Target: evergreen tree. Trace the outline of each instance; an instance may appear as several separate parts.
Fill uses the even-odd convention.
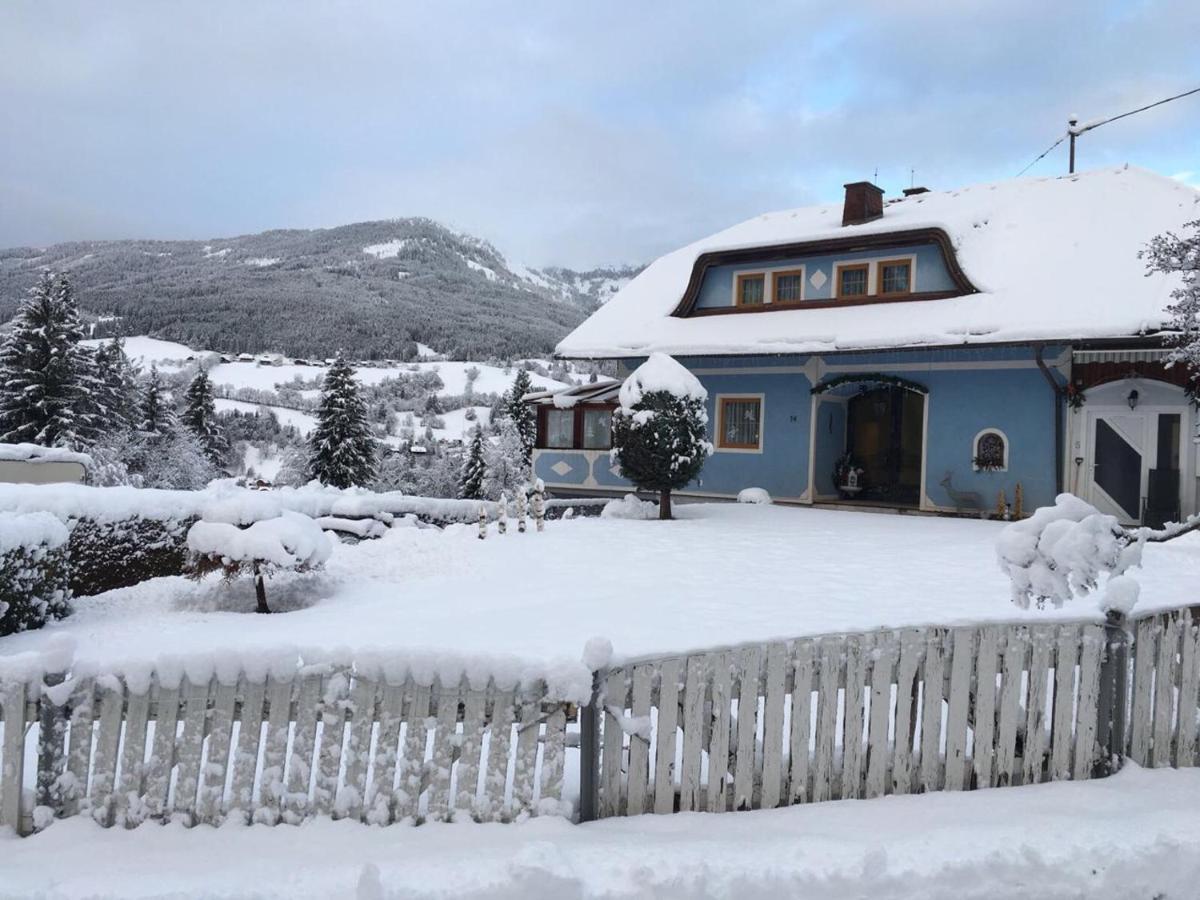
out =
[[[500,437],[496,444],[487,448],[485,455],[487,462],[487,473],[484,484],[484,493],[488,498],[497,499],[501,493],[506,493],[510,496],[516,496],[530,480],[529,464],[524,452],[524,446],[516,423],[507,418],[501,421]]]
[[[482,499],[487,470],[482,429],[476,425],[460,472],[458,496],[463,499]]]
[[[1140,256],[1149,260],[1148,272],[1179,276],[1178,285],[1171,292],[1172,303],[1167,307],[1167,312],[1172,316],[1171,329],[1177,333],[1176,347],[1172,355],[1172,361],[1185,363],[1191,372],[1194,390],[1200,387],[1195,383],[1200,376],[1200,219],[1184,224],[1191,233],[1183,236],[1168,232],[1154,238]]]
[[[136,373],[124,350],[122,342],[116,337],[109,342],[101,345],[93,352],[93,383],[92,393],[94,409],[106,425],[105,429],[106,434],[133,428],[139,424]]]
[[[207,374],[202,368],[189,385],[185,395],[185,409],[181,419],[183,423],[197,439],[206,457],[216,466],[220,466],[230,449],[222,428],[217,420],[212,385]]]
[[[30,442],[45,446],[86,447],[98,437],[97,418],[92,411],[88,393],[90,374],[88,355],[81,343],[83,332],[70,283],[64,275],[56,279],[47,272],[33,289],[14,319],[11,331],[0,348],[0,442]]]
[[[518,368],[512,387],[505,397],[503,414],[512,421],[519,435],[526,465],[530,462],[536,441],[537,424],[534,408],[521,399],[534,389],[528,371],[523,368]]]
[[[658,492],[660,496],[660,519],[671,519],[671,492],[683,488],[696,478],[713,448],[707,437],[706,390],[691,373],[669,356],[656,352],[627,379],[620,392],[620,404],[613,417],[613,441],[612,460],[619,466],[621,474],[641,490]]]
[[[376,467],[376,445],[368,419],[366,406],[354,377],[353,369],[340,354],[326,372],[321,400],[317,412],[317,425],[309,439],[309,467],[311,475],[324,484],[342,488],[366,484],[372,480]]]
[[[150,434],[166,434],[174,430],[176,426],[175,412],[156,366],[152,365],[150,374],[141,400],[139,421],[137,425],[138,430]]]

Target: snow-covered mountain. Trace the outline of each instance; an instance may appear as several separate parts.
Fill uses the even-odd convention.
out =
[[[407,218],[312,230],[281,230],[207,241],[132,240],[65,243],[50,247],[0,250],[0,321],[5,321],[44,268],[71,272],[83,310],[96,318],[98,337],[108,333],[145,334],[233,352],[277,351],[296,356],[326,357],[344,346],[357,358],[416,358],[418,342],[456,358],[518,357],[548,353],[556,342],[639,271],[631,267],[577,271],[555,267],[540,269],[509,262],[491,243],[424,218]]]

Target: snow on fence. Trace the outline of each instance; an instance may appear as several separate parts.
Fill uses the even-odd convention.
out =
[[[765,808],[816,801],[1085,779],[1108,773],[1126,751],[1141,765],[1195,766],[1199,622],[1183,611],[1137,621],[1131,659],[1125,621],[995,625],[957,628],[917,628],[800,639],[628,663],[598,676],[597,705],[603,725],[584,730],[583,755],[598,757],[598,781],[581,796],[583,818],[693,810],[717,812]]]
[[[398,683],[333,666],[314,666],[269,677],[183,677],[157,674],[122,678],[110,674],[62,681],[62,675],[23,679],[0,681],[0,823],[22,833],[49,825],[54,818],[87,814],[103,825],[133,827],[144,821],[295,823],[320,815],[379,824],[470,818],[481,821],[506,821],[522,816],[570,811],[562,801],[567,723],[577,707],[549,693],[544,681],[513,687],[488,679],[482,688],[465,679],[446,684],[409,675]],[[36,797],[22,796],[24,758],[36,759]]]

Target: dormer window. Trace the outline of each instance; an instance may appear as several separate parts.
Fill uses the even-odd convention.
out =
[[[859,264],[841,264],[837,266],[836,283],[836,295],[838,300],[864,298],[868,296],[870,266],[869,262]]]
[[[912,268],[911,261],[907,259],[881,261],[878,265],[879,279],[879,295],[884,296],[893,296],[911,293],[912,277]]]
[[[735,288],[736,306],[762,306],[765,301],[765,273],[746,273],[737,275]]]
[[[776,304],[797,303],[803,301],[804,275],[804,269],[796,269],[774,272],[772,279],[773,291],[772,302]]]

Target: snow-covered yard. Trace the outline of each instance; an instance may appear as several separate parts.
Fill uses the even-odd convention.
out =
[[[717,815],[694,813],[606,820],[577,827],[553,816],[511,825],[461,824],[382,828],[325,819],[299,826],[199,827],[144,825],[136,830],[102,829],[83,817],[63,821],[30,839],[0,838],[0,898],[259,898],[377,900],[388,898],[576,898],[779,898],[783,897],[954,900],[1105,898],[1111,900],[1194,897],[1200,873],[1200,770],[1143,770],[1131,766],[1108,780],[826,803],[770,811]]]
[[[0,638],[0,656],[42,647],[58,634],[73,637],[78,657],[111,663],[177,653],[254,652],[276,644],[330,650],[514,655],[535,666],[566,657],[577,660],[586,640],[597,635],[611,639],[618,658],[720,646],[736,642],[893,626],[1100,615],[1092,602],[1078,601],[1059,610],[1022,611],[1009,604],[1009,584],[996,563],[995,544],[1000,522],[732,504],[684,504],[673,522],[594,518],[547,522],[545,533],[495,533],[481,542],[473,525],[445,529],[396,527],[379,540],[337,546],[325,572],[307,576],[280,576],[267,585],[275,616],[254,615],[253,587],[248,580],[230,585],[215,577],[199,584],[183,578],[162,578],[76,602],[75,615],[40,631]],[[1146,550],[1141,609],[1191,604],[1200,571],[1200,537],[1192,536]]]

